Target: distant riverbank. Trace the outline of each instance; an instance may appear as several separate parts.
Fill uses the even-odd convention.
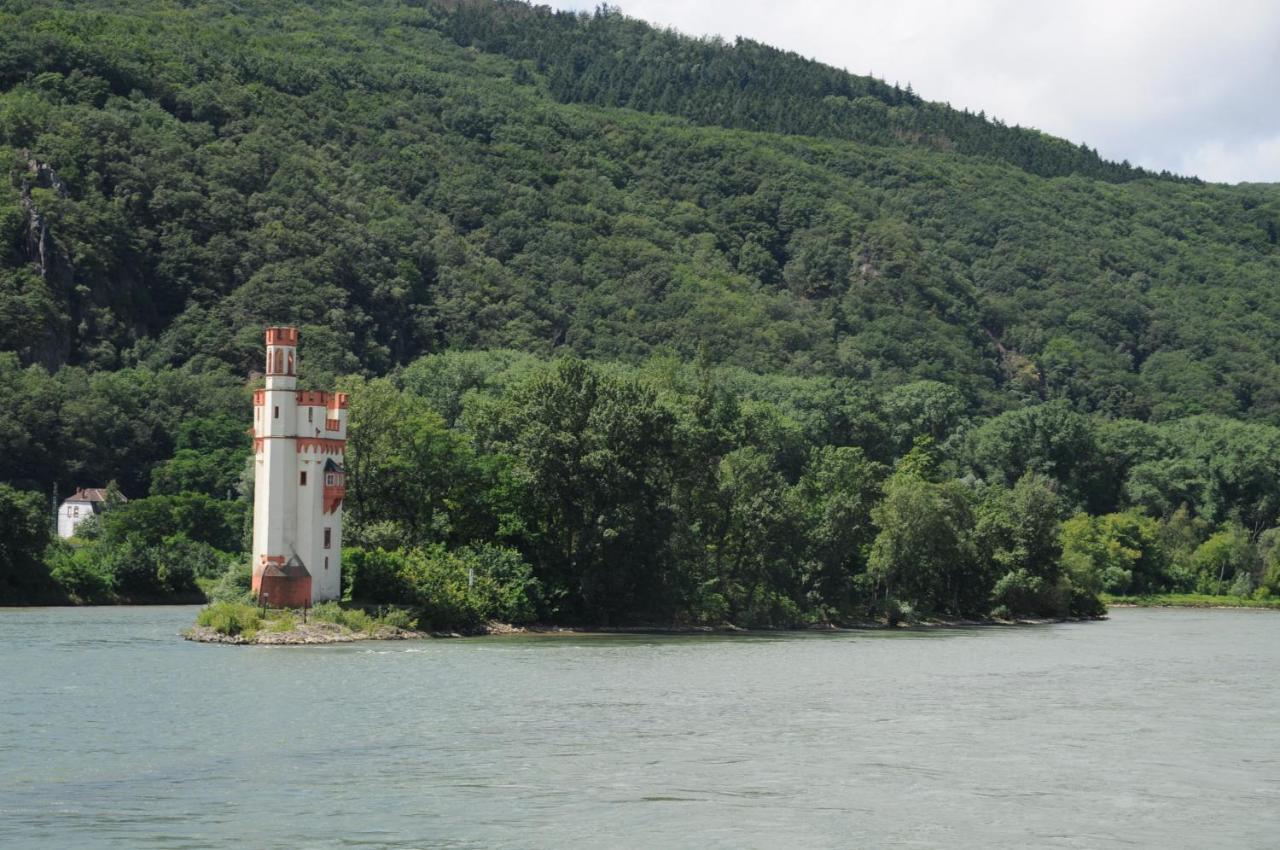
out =
[[[323,603],[305,614],[301,611],[257,608],[246,604],[221,602],[202,608],[194,626],[182,633],[185,639],[198,642],[243,645],[312,645],[371,640],[392,640],[494,636],[540,636],[745,634],[771,632],[851,632],[867,630],[912,629],[1038,625],[1102,618],[988,619],[934,617],[898,622],[874,620],[839,625],[823,624],[782,629],[750,630],[727,624],[716,626],[645,625],[635,626],[569,626],[545,624],[520,625],[491,621],[465,629],[436,631],[420,630],[408,611],[393,608],[372,616],[360,608],[343,608],[335,603]]]
[[[1266,598],[1262,599],[1233,596],[1220,596],[1201,594],[1153,594],[1140,596],[1116,596],[1104,595],[1103,599],[1108,607],[1142,607],[1249,609],[1263,609],[1280,610],[1280,598]]]

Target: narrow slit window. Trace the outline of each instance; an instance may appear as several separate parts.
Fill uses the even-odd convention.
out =
[[[324,542],[323,544],[325,549],[331,549],[331,528],[326,527],[324,530],[324,534],[323,536]],[[327,558],[326,561],[327,564]]]
[[[279,417],[279,407],[275,406],[273,410],[273,418],[278,419]]]
[[[307,483],[307,472],[303,470],[300,474],[300,485],[304,487]]]

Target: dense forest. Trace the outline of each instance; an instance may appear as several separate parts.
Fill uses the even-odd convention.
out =
[[[586,16],[508,2],[3,2],[0,12],[0,476],[0,600],[139,600],[240,592],[245,577],[249,402],[267,324],[300,325],[304,381],[353,392],[347,566],[355,599],[412,604],[436,625],[487,619],[797,625],[878,617],[1095,614],[1100,593],[1184,591],[1262,595],[1280,591],[1280,296],[1280,186],[1216,186],[1107,161],[1086,146],[926,101],[909,88],[846,73],[757,43],[694,39],[653,28],[606,7]],[[53,492],[108,483],[125,497],[68,544],[49,539]]]

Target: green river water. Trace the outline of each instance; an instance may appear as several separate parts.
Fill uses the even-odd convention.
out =
[[[960,848],[1023,847],[1280,848],[1280,613],[1268,611],[1117,610],[1107,622],[1029,627],[691,637],[606,636],[486,638],[305,647],[234,647],[191,644],[175,636],[194,618],[194,607],[0,610],[0,848]]]

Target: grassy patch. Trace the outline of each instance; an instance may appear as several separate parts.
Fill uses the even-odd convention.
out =
[[[1104,595],[1104,601],[1109,605],[1132,605],[1140,607],[1169,607],[1202,608],[1229,607],[1236,608],[1263,608],[1280,610],[1280,598],[1253,598],[1223,595],[1193,594],[1155,594],[1142,596],[1118,596]]]
[[[328,622],[343,626],[352,630],[371,633],[380,627],[385,626],[411,630],[417,628],[417,622],[407,610],[395,608],[387,610],[377,616],[372,616],[366,611],[360,608],[345,608],[336,602],[323,602],[312,608],[309,615],[310,619],[319,622]]]
[[[228,636],[242,636],[251,643],[259,632],[284,633],[298,629],[303,622],[303,611],[288,609],[267,609],[265,613],[254,605],[236,601],[217,601],[209,604],[198,613],[196,624]],[[305,616],[307,623],[332,623],[354,632],[373,634],[381,627],[391,627],[408,630],[417,629],[417,622],[406,609],[390,609],[374,617],[361,608],[345,608],[335,602],[324,602],[310,609]]]

